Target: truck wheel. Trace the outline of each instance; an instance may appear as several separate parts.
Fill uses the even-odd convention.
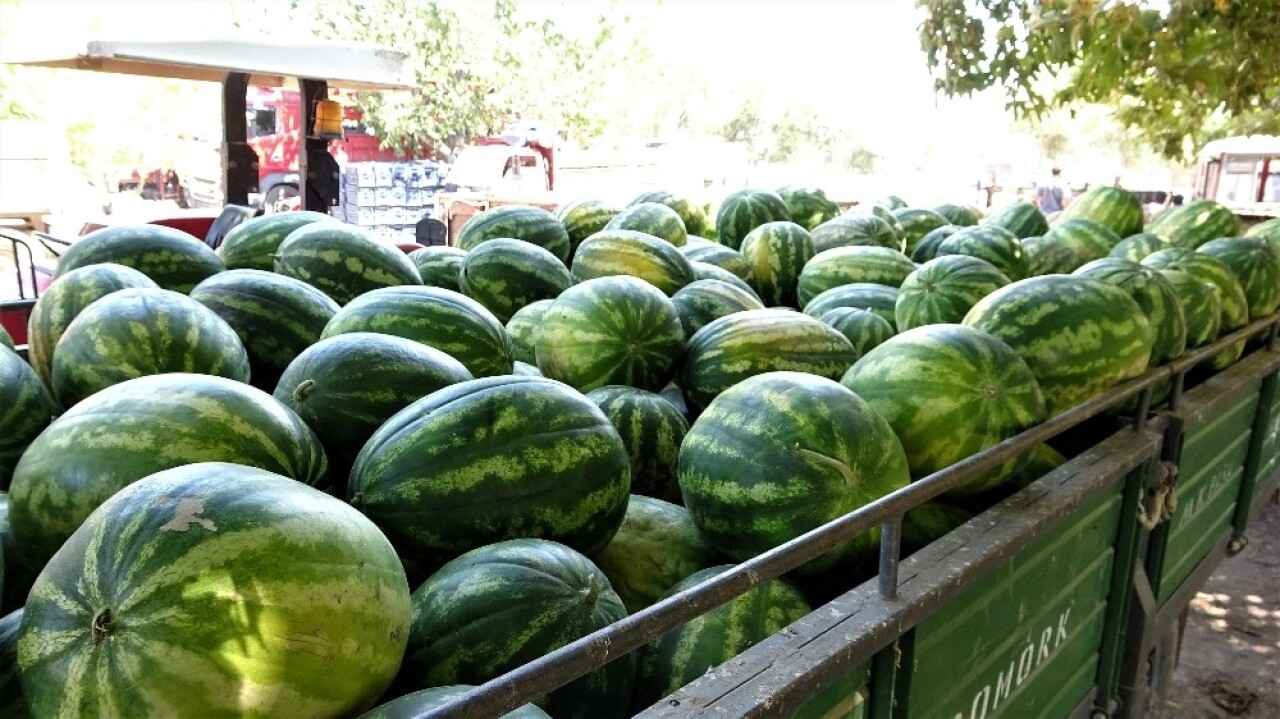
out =
[[[263,203],[263,207],[264,215],[286,210],[287,208],[285,201],[297,198],[299,195],[298,187],[290,184],[279,184],[270,188],[265,195]]]

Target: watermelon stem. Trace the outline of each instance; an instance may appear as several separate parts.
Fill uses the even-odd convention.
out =
[[[595,577],[590,577],[587,589],[585,591],[584,603],[589,607],[594,606],[599,596],[600,591],[600,587]]]
[[[94,618],[92,625],[92,639],[95,645],[99,644],[107,638],[112,632],[113,627],[112,620],[112,616],[110,608],[103,608]]]
[[[306,379],[296,386],[292,394],[294,402],[303,402],[306,398],[314,389],[316,382],[311,379]]]
[[[792,448],[798,453],[821,464],[834,468],[839,471],[850,487],[856,487],[858,483],[858,477],[848,465],[834,458],[818,452],[804,448],[797,443]]]

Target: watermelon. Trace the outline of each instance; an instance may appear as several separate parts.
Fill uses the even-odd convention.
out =
[[[32,311],[28,325],[28,359],[46,386],[52,389],[52,369],[54,348],[69,324],[91,303],[115,291],[134,288],[158,288],[155,282],[136,270],[122,265],[105,263],[91,265],[67,272],[50,285],[37,301]]]
[[[1163,364],[1181,355],[1186,350],[1187,334],[1185,314],[1180,300],[1175,290],[1158,271],[1132,261],[1115,258],[1105,258],[1085,264],[1075,271],[1075,275],[1095,279],[1119,288],[1127,292],[1143,311],[1154,333],[1150,362],[1152,366]]]
[[[338,305],[325,294],[301,281],[261,270],[241,269],[220,273],[204,281],[191,291],[190,297],[215,313],[234,330],[245,350],[249,361],[251,384],[265,391],[273,391],[282,373],[299,353],[318,341],[325,326],[339,310]]]
[[[1160,250],[1172,247],[1158,236],[1150,233],[1138,233],[1125,238],[1110,251],[1109,256],[1139,262],[1149,255]]]
[[[682,391],[674,382],[670,383],[659,392],[659,396],[666,400],[678,409],[686,419],[690,419],[690,413]]]
[[[895,249],[905,250],[905,231],[895,215],[892,209],[881,205],[872,204],[870,205],[862,205],[854,207],[847,215],[854,216],[863,216],[868,215],[876,217],[884,221],[898,239],[899,245]]]
[[[692,337],[699,329],[712,321],[736,312],[758,309],[764,309],[764,305],[753,295],[735,286],[719,280],[697,280],[678,291],[671,299],[676,309],[685,337]]]
[[[474,687],[470,685],[450,685],[430,688],[407,694],[379,706],[361,715],[357,719],[417,719],[429,711],[443,706],[462,697]],[[502,715],[501,719],[552,719],[543,711],[533,704],[526,704],[511,712]]]
[[[951,223],[943,216],[931,210],[920,208],[901,208],[893,211],[894,216],[898,221],[902,228],[904,236],[905,252],[909,255],[913,253],[917,245],[923,237],[934,230]]]
[[[310,487],[267,471],[227,463],[200,463],[160,472],[125,488],[94,511],[53,557],[36,580],[24,610],[17,650],[23,688],[35,716],[135,716],[344,717],[372,706],[394,678],[409,636],[410,596],[405,573],[385,537],[353,508]]]
[[[379,288],[421,284],[422,280],[415,264],[400,250],[378,240],[369,230],[342,223],[321,222],[306,225],[292,232],[281,244],[275,257],[275,272],[308,283],[323,292],[340,305],[344,305],[360,295]]]
[[[316,486],[326,480],[327,462],[317,437],[298,416],[262,391],[228,379],[203,375],[175,373],[137,378],[112,386],[92,396],[61,415],[32,443],[15,468],[9,494],[11,520],[14,535],[33,565],[45,561],[96,507],[123,488],[152,473],[195,462],[226,461],[264,469]]]
[[[797,295],[802,306],[821,293],[833,288],[854,283],[874,283],[896,288],[900,286],[906,278],[916,270],[916,265],[901,252],[891,249],[879,247],[842,247],[819,253],[804,265],[797,284]]]
[[[8,332],[3,326],[0,326],[0,347],[11,350],[16,350],[16,346]]]
[[[928,501],[913,508],[905,513],[901,529],[901,552],[904,557],[915,553],[969,521],[974,516],[963,509],[949,505],[939,501]]]
[[[445,352],[459,361],[476,377],[505,375],[511,373],[513,358],[512,342],[502,323],[478,302],[459,293],[436,287],[407,286],[386,288],[368,292],[343,307],[326,326],[321,336],[325,339],[352,332],[372,332],[404,337]]]
[[[910,476],[904,449],[889,424],[855,393],[832,380],[800,372],[767,372],[745,380],[721,392],[692,425],[679,452],[679,481],[685,504],[705,541],[714,548],[737,561],[747,560],[907,485]],[[873,553],[878,545],[878,530],[870,530],[796,570],[799,575],[812,574]]]
[[[23,610],[19,609],[5,615],[0,621],[0,715],[10,719],[29,719],[31,715],[20,681],[18,662],[18,642]]]
[[[1210,241],[1198,247],[1197,252],[1213,257],[1228,267],[1240,282],[1248,303],[1249,319],[1255,320],[1274,313],[1280,306],[1280,246],[1258,237],[1224,238]]]
[[[537,207],[522,205],[508,205],[493,208],[477,215],[464,224],[456,239],[455,245],[466,252],[489,240],[501,238],[521,240],[541,247],[549,251],[564,263],[568,263],[572,251],[567,226],[549,212]]]
[[[1144,224],[1144,217],[1142,205],[1132,193],[1120,187],[1112,186],[1098,186],[1090,189],[1076,198],[1062,211],[1058,224],[1076,219],[1088,220],[1103,226],[1119,237],[1123,238],[1141,232]]]
[[[888,422],[903,445],[913,481],[921,479],[1038,424],[1047,418],[1045,399],[1031,369],[1008,345],[983,331],[957,324],[934,324],[905,331],[866,353],[844,376],[840,382],[864,400]],[[978,493],[1000,485],[1017,470],[1021,459],[1016,456],[951,492],[958,495]]]
[[[589,236],[604,229],[611,219],[620,212],[621,208],[602,200],[594,199],[572,201],[561,205],[555,209],[553,215],[562,222],[568,235],[570,246],[570,258],[576,252],[576,248]]]
[[[609,221],[604,230],[631,230],[645,233],[664,240],[677,247],[683,246],[687,240],[688,232],[679,214],[671,208],[657,202],[643,202],[628,206]]]
[[[43,560],[35,567],[30,566],[13,535],[9,519],[9,504],[8,495],[4,492],[0,492],[0,550],[2,548],[4,584],[1,604],[5,613],[21,609],[38,572],[43,566]],[[0,692],[0,697],[7,696]],[[0,699],[1,707],[4,699]]]
[[[456,247],[444,246],[434,246],[414,250],[407,256],[418,270],[423,284],[461,292],[460,278],[463,261],[468,253]]]
[[[816,254],[839,247],[858,246],[878,246],[901,251],[904,247],[901,235],[887,222],[882,218],[874,215],[846,214],[820,224],[810,232]]]
[[[977,208],[949,203],[945,203],[934,208],[934,211],[946,219],[949,224],[956,225],[963,227],[976,225],[981,222],[982,214]]]
[[[682,254],[692,262],[696,261],[714,265],[730,272],[745,281],[750,280],[750,273],[745,260],[740,252],[720,244],[708,242],[704,244],[686,245],[682,250]]]
[[[15,466],[27,448],[52,420],[57,411],[57,407],[34,370],[13,351],[6,347],[0,347],[0,488],[7,489]]]
[[[802,594],[784,580],[774,579],[755,587],[660,637],[640,650],[632,709],[639,711],[657,702],[810,613],[812,609]],[[664,598],[692,588],[732,568],[726,564],[697,572],[671,588]]]
[[[688,234],[693,236],[704,237],[709,230],[715,229],[709,227],[707,216],[703,209],[695,204],[689,198],[677,196],[670,192],[664,191],[650,191],[641,194],[628,203],[628,207],[646,203],[657,203],[670,208],[678,214]]]
[[[579,282],[609,276],[631,276],[646,281],[669,296],[694,280],[693,271],[689,261],[669,242],[639,231],[607,229],[589,238],[580,245],[573,259],[572,276]]]
[[[680,384],[688,401],[697,408],[707,407],[716,396],[750,377],[779,370],[806,372],[831,379],[838,379],[857,358],[857,351],[843,334],[817,319],[786,310],[767,309],[741,312],[718,319],[706,325],[688,340]]]
[[[678,450],[689,426],[687,421],[676,407],[655,393],[621,385],[608,385],[591,391],[586,396],[599,407],[617,431],[625,446],[630,461],[632,493],[677,502],[680,498],[676,467]]]
[[[394,415],[377,430],[358,455],[350,476],[349,500],[384,530],[407,561],[444,560],[488,543],[524,536],[556,540],[592,555],[606,545],[623,519],[631,477],[627,449],[609,420],[590,400],[562,383],[549,379],[508,375],[467,381],[436,391]]]
[[[822,293],[805,305],[804,314],[814,317],[819,317],[832,309],[839,307],[848,307],[869,310],[881,316],[896,330],[895,310],[898,293],[898,289],[874,283],[854,283],[834,288]]]
[[[1249,301],[1240,281],[1228,266],[1218,259],[1209,255],[1180,247],[1153,253],[1143,260],[1141,264],[1160,270],[1168,269],[1185,271],[1200,280],[1214,284],[1222,310],[1222,318],[1219,328],[1220,334],[1226,334],[1246,326],[1249,319]],[[1214,356],[1209,363],[1213,369],[1225,369],[1241,357],[1246,343],[1241,340]]]
[[[990,263],[1011,280],[1015,281],[1027,277],[1029,269],[1020,241],[1010,232],[999,227],[986,225],[966,228],[946,238],[938,246],[936,256],[957,255],[965,255],[982,259]]]
[[[472,379],[472,375],[459,361],[439,350],[404,338],[382,334],[355,332],[323,340],[303,351],[286,369],[274,390],[275,399],[295,412],[317,434],[340,485],[344,483],[351,465],[362,447],[378,428],[396,413],[425,396],[444,387]]]
[[[545,312],[535,345],[538,369],[546,376],[566,383],[584,392],[606,385],[619,384],[655,391],[664,386],[672,378],[684,339],[679,315],[673,303],[651,285],[631,277],[607,277],[584,282],[563,293]]]
[[[1244,232],[1244,236],[1249,237],[1260,237],[1274,243],[1280,243],[1280,218],[1274,218],[1254,225],[1250,227]]]
[[[536,365],[521,361],[514,361],[512,375],[517,376],[540,377],[544,376]]]
[[[628,614],[604,574],[583,555],[556,542],[534,539],[517,539],[475,549],[443,566],[412,594],[412,620],[407,651],[398,684],[410,688],[467,683],[481,683],[534,660],[566,644],[624,618]],[[602,719],[625,717],[634,679],[634,655],[627,655],[549,694],[544,703],[549,713],[559,719]]]
[[[187,296],[167,289],[121,289],[91,304],[68,325],[56,348],[52,370],[54,396],[62,407],[70,407],[96,392],[129,379],[172,372],[187,372],[225,377],[241,382],[250,380],[249,358],[234,329],[214,312]]]
[[[1240,236],[1241,230],[1239,218],[1228,208],[1212,200],[1197,200],[1184,205],[1172,208],[1156,217],[1148,224],[1146,231],[1158,236],[1167,242],[1182,248],[1194,249],[1210,241],[1221,238]]]
[[[717,564],[716,554],[702,539],[688,511],[681,506],[650,497],[632,494],[622,525],[612,540],[595,558],[595,563],[607,577],[629,613],[635,613],[655,603],[672,586],[694,573]]]
[[[1184,312],[1186,329],[1186,348],[1193,349],[1208,344],[1218,338],[1223,316],[1221,295],[1214,284],[1179,270],[1158,270],[1177,295]]]
[[[876,206],[883,207],[891,211],[906,208],[908,207],[908,203],[902,198],[896,195],[888,195],[872,203]]]
[[[1015,282],[988,295],[969,312],[963,323],[986,332],[1005,342],[1027,363],[1039,383],[1051,416],[1100,394],[1116,383],[1140,375],[1148,366],[1154,333],[1141,309],[1125,291],[1096,280],[1074,276],[1048,275]]]
[[[540,330],[542,319],[546,311],[554,301],[549,299],[534,302],[527,305],[515,312],[506,324],[507,333],[511,339],[513,351],[513,356],[517,362],[536,365],[535,351],[537,334]]]
[[[963,255],[947,255],[927,262],[907,277],[899,289],[895,307],[896,326],[899,332],[926,325],[960,323],[973,306],[990,293],[1010,283],[1010,279],[991,264],[981,259]]]
[[[548,251],[526,242],[508,239],[495,239],[486,242],[469,252],[464,259],[460,275],[460,286],[463,293],[479,302],[504,323],[518,310],[535,301],[554,298],[573,284],[573,277],[567,267]]]
[[[797,286],[802,269],[814,255],[813,243],[807,231],[801,226],[791,222],[782,221],[765,223],[754,229],[742,240],[741,251],[749,271],[749,282],[767,306],[798,307]]]
[[[217,251],[228,269],[249,269],[272,271],[274,267],[274,257],[280,245],[291,232],[313,222],[335,222],[334,218],[324,213],[309,211],[295,211],[266,214],[249,219],[231,229],[225,236]]]
[[[1040,236],[1023,239],[1022,244],[1028,267],[1028,276],[1032,277],[1051,274],[1069,274],[1083,263],[1080,257],[1068,246],[1052,238]]]
[[[1121,241],[1121,236],[1099,223],[1087,219],[1077,218],[1058,221],[1045,236],[1046,240],[1056,241],[1068,247],[1083,263],[1107,257]]]
[[[984,224],[1003,228],[1011,232],[1019,239],[1045,235],[1049,229],[1049,224],[1043,213],[1034,205],[1025,201],[1020,201],[998,209],[988,215]]]
[[[185,293],[206,278],[225,269],[223,261],[215,252],[202,242],[182,231],[159,225],[116,225],[97,230],[80,238],[67,249],[58,260],[54,277],[59,278],[78,268],[101,263],[111,263],[128,266],[141,272],[162,288]]]
[[[807,231],[811,231],[820,225],[840,215],[840,210],[836,203],[827,198],[825,192],[819,188],[792,186],[778,188],[777,194],[783,198],[792,221],[801,226]]]
[[[849,307],[836,307],[822,314],[819,319],[841,333],[850,341],[859,357],[893,336],[895,332],[894,327],[880,315],[868,310]]]
[[[920,239],[911,255],[912,262],[922,263],[932,260],[937,256],[939,245],[948,238],[965,228],[958,225],[948,224],[933,230]]]
[[[784,199],[774,192],[756,189],[744,189],[735,192],[724,198],[719,207],[715,223],[717,240],[733,249],[739,249],[747,235],[753,230],[766,223],[792,220]]]
[[[760,297],[748,282],[729,271],[715,265],[693,260],[690,264],[692,268],[694,281],[712,279],[728,283],[748,293],[758,301]]]

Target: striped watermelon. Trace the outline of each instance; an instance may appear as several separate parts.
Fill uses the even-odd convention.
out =
[[[1034,205],[1025,201],[1019,201],[1010,205],[997,209],[987,216],[984,224],[1003,228],[1011,232],[1019,239],[1045,235],[1049,229],[1049,224],[1043,213]]]
[[[759,309],[764,309],[764,305],[753,295],[733,285],[717,280],[698,280],[683,288],[672,296],[671,300],[676,309],[685,337],[692,337],[699,329],[712,321],[736,312]]]
[[[119,290],[135,288],[158,288],[155,282],[136,270],[122,265],[104,263],[80,268],[66,273],[53,282],[35,304],[28,325],[28,359],[46,386],[52,389],[52,366],[55,346],[70,323],[87,307],[96,300]]]
[[[605,201],[596,199],[585,199],[572,201],[561,205],[555,209],[553,215],[562,222],[568,235],[570,246],[570,258],[576,252],[576,248],[588,237],[600,231],[622,210],[618,207]]]
[[[1089,220],[1105,227],[1117,236],[1122,238],[1141,232],[1144,224],[1144,216],[1141,204],[1133,194],[1123,188],[1114,186],[1099,186],[1088,190],[1083,194],[1073,199],[1071,203],[1060,215],[1059,224],[1075,219]]]
[[[584,282],[567,290],[545,312],[535,346],[537,365],[544,376],[564,382],[584,392],[607,385],[620,384],[655,391],[661,389],[672,377],[684,340],[679,314],[670,300],[649,284],[630,277],[606,277]]]
[[[892,208],[876,204],[855,206],[848,214],[853,216],[866,215],[874,216],[886,222],[899,241],[898,249],[905,250],[905,231],[895,215]]]
[[[799,225],[788,221],[766,223],[754,229],[742,240],[741,251],[751,276],[747,279],[767,306],[798,307],[797,286],[802,269],[814,255],[813,243],[807,231]]]
[[[1030,367],[1044,393],[1049,413],[1053,415],[1099,394],[1118,382],[1137,376],[1147,369],[1154,334],[1143,312],[1125,291],[1092,279],[1073,276],[1049,275],[1019,281],[998,290],[979,302],[964,319],[964,324],[990,333],[1010,346]]]
[[[729,195],[723,199],[717,212],[715,227],[718,241],[734,249],[739,249],[747,235],[758,226],[771,222],[792,220],[785,202],[777,193],[756,189],[743,189]]]
[[[478,302],[461,294],[440,288],[419,286],[385,288],[368,292],[352,301],[340,310],[326,326],[321,336],[325,339],[352,332],[371,332],[392,335],[416,341],[444,352],[461,362],[475,378],[509,374],[512,370],[513,350],[511,340],[501,322]]]
[[[463,261],[468,253],[456,247],[444,246],[433,246],[415,250],[407,256],[418,270],[423,284],[461,292],[460,278]]]
[[[822,293],[805,305],[804,314],[814,317],[820,317],[827,312],[838,307],[848,307],[869,310],[881,316],[896,330],[896,302],[899,293],[898,289],[874,283],[854,283],[834,288]]]
[[[535,301],[554,298],[573,284],[573,277],[568,268],[553,255],[542,248],[523,241],[508,239],[494,239],[484,243],[469,252],[464,259],[460,275],[460,286],[463,293],[479,302],[504,323],[518,310]]]
[[[1280,246],[1258,237],[1224,238],[1210,241],[1200,246],[1197,252],[1213,257],[1228,267],[1240,282],[1247,299],[1250,319],[1258,319],[1271,314],[1280,308]]]
[[[513,365],[512,375],[518,376],[535,377],[542,377],[544,376],[535,364],[519,361],[515,361]]]
[[[912,554],[944,536],[972,519],[973,515],[963,509],[937,501],[928,501],[909,510],[904,515],[901,532],[901,550],[903,557]],[[1011,484],[1016,480],[1012,478],[1004,484]]]
[[[820,224],[811,231],[811,235],[816,253],[840,247],[857,246],[878,246],[901,251],[905,246],[899,233],[884,219],[875,215],[865,214],[846,214]]]
[[[8,332],[3,326],[0,326],[0,347],[11,350],[16,350],[16,346]]]
[[[31,715],[26,698],[21,687],[18,663],[18,642],[23,610],[19,609],[5,615],[0,621],[0,715],[10,719],[30,719]]]
[[[540,329],[543,316],[554,301],[549,299],[530,303],[514,313],[506,324],[507,333],[511,339],[514,357],[516,361],[536,365],[535,349],[536,345],[537,333]]]
[[[683,246],[687,240],[688,233],[680,216],[675,210],[662,204],[654,202],[644,202],[628,206],[609,221],[604,230],[631,230],[645,233],[662,239],[677,247]]]
[[[906,208],[908,207],[908,203],[902,198],[896,195],[888,195],[875,201],[873,205],[883,207],[891,211]]]
[[[1250,227],[1244,232],[1244,236],[1249,237],[1260,237],[1268,240],[1274,243],[1280,243],[1280,218],[1274,218],[1254,225]]]
[[[738,561],[746,560],[907,485],[910,476],[902,445],[887,422],[856,394],[832,380],[798,372],[769,372],[745,380],[720,393],[692,425],[679,453],[679,480],[685,504],[704,539],[717,550]],[[873,552],[878,543],[878,531],[872,530],[795,570],[801,575],[812,574]]]
[[[474,687],[470,685],[451,685],[430,688],[404,695],[377,707],[361,715],[357,719],[417,719],[429,711],[443,706],[462,697]],[[551,719],[544,711],[532,704],[526,704],[511,712],[502,715],[501,719]]]
[[[633,711],[639,711],[655,703],[805,616],[813,611],[803,595],[784,580],[775,579],[753,588],[718,607],[665,634],[639,651]],[[666,596],[673,596],[698,585],[732,568],[724,564],[697,572],[672,587]]]
[[[904,447],[912,479],[916,481],[1034,426],[1047,418],[1045,400],[1032,370],[1008,345],[985,332],[959,324],[933,324],[903,332],[868,352],[843,376],[841,383],[862,398],[889,423]],[[972,494],[992,489],[1008,479],[1022,462],[1017,456],[952,491],[955,495]]]
[[[956,225],[963,227],[976,225],[981,222],[982,214],[977,208],[949,203],[945,203],[934,208],[934,211],[945,218],[949,224]]]
[[[1010,283],[1009,278],[985,260],[963,255],[947,255],[927,262],[907,277],[899,289],[895,307],[896,328],[901,332],[925,325],[960,323],[974,305],[989,294]]]
[[[1194,249],[1205,243],[1219,238],[1240,236],[1241,232],[1240,221],[1231,210],[1212,200],[1197,200],[1184,205],[1172,208],[1156,217],[1148,224],[1146,231],[1156,235],[1168,242],[1182,248]]]
[[[822,314],[819,319],[841,333],[850,341],[859,357],[893,336],[895,332],[894,327],[880,315],[868,310],[849,307],[836,307]]]
[[[857,352],[845,336],[817,319],[786,310],[767,309],[735,313],[707,324],[688,340],[680,384],[689,402],[696,407],[707,407],[716,396],[750,377],[779,370],[803,372],[837,380],[857,358]]]
[[[422,280],[415,264],[400,250],[379,240],[368,230],[343,223],[320,222],[303,226],[289,235],[280,246],[275,259],[275,272],[303,281],[322,291],[340,305],[344,305],[360,295],[379,288],[421,284]]]
[[[916,270],[916,265],[899,251],[880,247],[842,247],[819,253],[804,265],[797,286],[797,295],[802,307],[823,292],[836,287],[854,283],[874,283],[896,288],[900,286],[906,278]]]
[[[745,281],[750,280],[750,273],[746,261],[740,252],[720,244],[707,242],[708,243],[691,246],[687,245],[681,250],[685,257],[692,262],[696,261],[714,265],[730,272]]]
[[[1139,233],[1126,237],[1111,250],[1108,256],[1139,262],[1149,255],[1160,250],[1172,247],[1158,236],[1150,233]]]
[[[141,272],[163,288],[178,292],[186,293],[202,280],[225,269],[222,259],[206,245],[185,232],[159,225],[118,225],[104,228],[84,235],[62,254],[57,263],[54,277],[59,278],[78,268],[101,263],[111,263],[128,266]]]
[[[343,717],[372,706],[394,677],[406,645],[410,618],[410,586],[391,546],[377,528],[345,503],[283,476],[234,464],[202,463],[157,473],[124,489],[94,512],[58,551],[37,579],[23,612],[18,656],[24,690],[35,716],[134,716]]]
[[[1140,263],[1159,270],[1180,270],[1188,273],[1200,280],[1214,285],[1222,310],[1222,317],[1219,327],[1220,334],[1226,334],[1247,325],[1249,318],[1249,301],[1239,280],[1229,267],[1219,260],[1209,255],[1180,247],[1152,253]],[[1225,369],[1241,357],[1246,345],[1242,339],[1213,357],[1208,364],[1215,369]]]
[[[567,228],[556,216],[538,207],[522,205],[507,205],[493,208],[477,215],[463,225],[456,239],[455,246],[468,251],[489,240],[503,238],[522,240],[541,247],[549,251],[564,263],[568,263],[571,252],[570,241]]]
[[[893,213],[903,229],[905,247],[904,252],[910,255],[924,236],[940,227],[950,224],[946,218],[931,210],[920,208],[906,208],[895,209]]]
[[[1069,274],[1083,263],[1080,257],[1067,245],[1048,237],[1038,236],[1022,240],[1023,251],[1027,262],[1029,277],[1053,274]]]
[[[77,316],[66,329],[56,347],[52,369],[52,382],[55,397],[62,407],[71,407],[94,393],[129,379],[172,372],[186,372],[224,377],[246,383],[250,378],[249,358],[234,329],[210,309],[185,295],[167,289],[121,289],[93,303]]]
[[[507,541],[476,549],[445,565],[413,593],[409,643],[399,683],[410,688],[487,681],[625,617],[628,612],[602,572],[585,557],[562,544],[534,539]],[[559,719],[605,719],[625,717],[634,679],[634,655],[627,655],[549,694],[544,702],[549,713]]]
[[[695,279],[689,261],[669,242],[645,233],[632,230],[606,230],[589,238],[580,245],[572,263],[572,274],[578,282],[604,277],[623,275],[641,279],[656,287],[669,296]]]
[[[1187,342],[1187,330],[1185,314],[1176,291],[1158,271],[1132,261],[1115,258],[1103,258],[1086,264],[1075,271],[1075,275],[1095,279],[1126,291],[1143,311],[1153,331],[1154,336],[1149,363],[1153,366],[1162,364],[1179,356],[1185,351]]]
[[[217,253],[223,260],[227,269],[251,269],[272,271],[274,267],[274,256],[283,240],[294,230],[314,222],[335,222],[334,218],[327,214],[310,211],[296,211],[265,214],[249,219],[231,229],[217,249]]]
[[[7,489],[15,466],[27,448],[52,420],[58,409],[34,370],[13,351],[6,347],[0,347],[0,489]]]
[[[379,427],[400,410],[438,389],[472,379],[471,373],[457,360],[441,351],[411,340],[384,334],[355,332],[322,340],[302,352],[288,367],[274,389],[274,398],[295,412],[318,435],[339,486],[334,491],[345,496],[345,481],[356,455]]]
[[[31,568],[24,560],[24,554],[20,549],[12,533],[9,518],[9,502],[6,492],[0,492],[0,549],[2,549],[4,582],[1,604],[4,612],[12,612],[21,608],[25,602],[30,588],[43,563]],[[0,707],[8,695],[0,691]]]
[[[911,259],[917,263],[923,263],[934,259],[938,253],[938,247],[949,237],[964,229],[964,227],[952,224],[948,224],[933,230],[920,239],[911,255]]]
[[[822,189],[813,187],[785,186],[777,190],[777,194],[783,198],[792,221],[801,226],[807,231],[811,231],[820,225],[840,215],[840,208],[827,197]]]
[[[657,203],[670,208],[679,215],[688,234],[693,236],[704,237],[709,230],[714,230],[709,225],[707,215],[704,210],[687,197],[677,196],[670,192],[658,190],[643,193],[630,201],[627,206],[633,206],[643,203]]]
[[[607,577],[630,614],[654,604],[672,586],[694,573],[717,563],[717,556],[701,537],[689,513],[684,507],[657,499],[632,493],[623,523],[609,544],[594,559],[595,563]]]
[[[1058,242],[1069,248],[1083,263],[1107,257],[1121,241],[1121,236],[1099,223],[1083,218],[1060,220],[1045,235],[1046,239]]]
[[[243,345],[250,365],[250,383],[265,391],[273,391],[281,375],[298,354],[318,341],[325,326],[339,310],[338,305],[325,294],[301,281],[261,270],[243,269],[223,272],[206,280],[192,290],[190,297],[214,312],[233,329]]]
[[[106,388],[61,415],[32,443],[15,469],[9,494],[12,529],[29,562],[38,567],[68,538],[91,512],[119,490],[154,472],[197,462],[226,461],[266,469],[314,486],[324,481],[328,467],[317,436],[294,413],[264,393],[245,384],[218,377],[179,373],[137,378]]]
[[[990,263],[1011,280],[1015,281],[1027,277],[1029,268],[1019,239],[1010,232],[999,227],[987,225],[967,228],[951,235],[938,245],[937,256],[956,255],[965,255],[982,259]]]
[[[1220,295],[1215,285],[1183,271],[1177,270],[1158,270],[1177,295],[1184,312],[1186,331],[1186,348],[1192,349],[1206,345],[1215,340],[1219,335],[1223,315]]]
[[[732,285],[748,293],[759,301],[759,296],[754,289],[743,279],[723,268],[706,262],[690,261],[693,272],[694,281],[708,279],[718,280]]]
[[[626,448],[630,460],[632,493],[678,502],[680,498],[676,467],[679,447],[688,429],[688,422],[676,407],[655,393],[626,386],[608,385],[591,391],[586,397],[598,406],[618,432]]]

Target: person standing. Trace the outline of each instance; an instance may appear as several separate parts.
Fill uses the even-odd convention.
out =
[[[1037,188],[1037,198],[1040,211],[1047,214],[1063,211],[1066,203],[1065,191],[1062,185],[1060,168],[1054,167],[1051,172],[1051,179]]]

